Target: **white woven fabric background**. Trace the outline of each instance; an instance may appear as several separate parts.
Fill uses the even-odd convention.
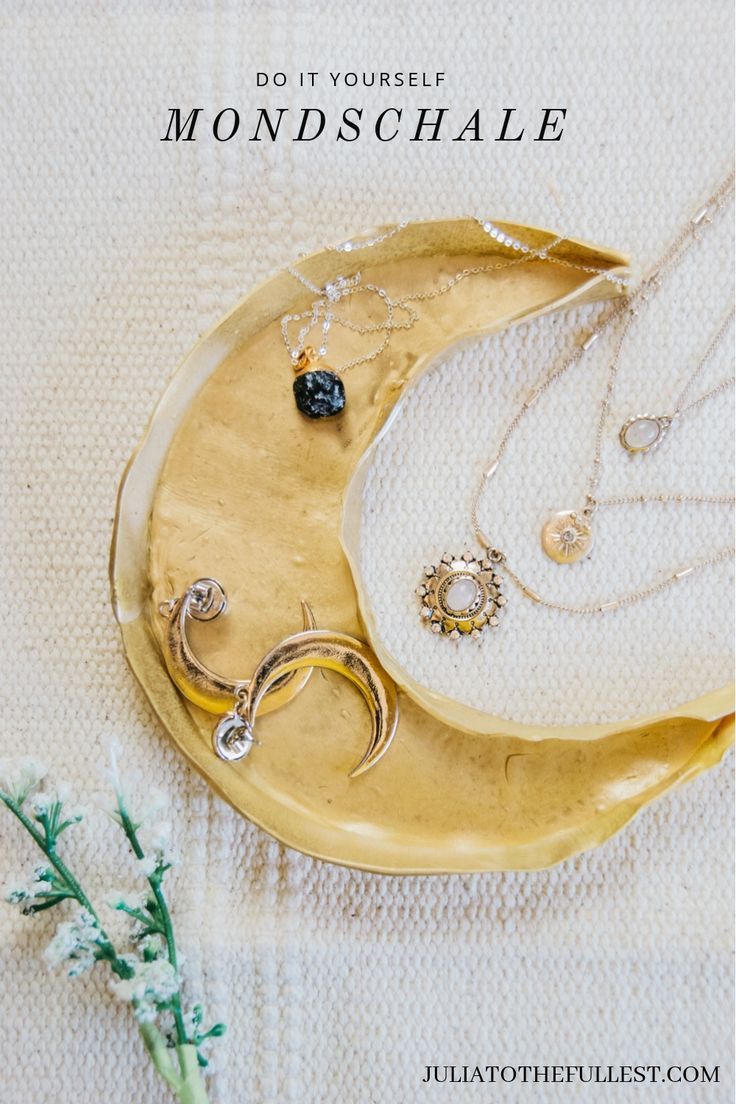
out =
[[[650,258],[690,207],[727,171],[731,139],[730,5],[723,0],[624,0],[613,7],[576,0],[515,4],[502,0],[402,5],[179,3],[25,4],[8,0],[0,14],[2,141],[2,432],[3,704],[0,755],[27,749],[42,754],[83,794],[96,787],[102,735],[115,731],[148,777],[171,792],[184,865],[173,883],[174,910],[193,990],[229,1027],[211,1085],[212,1104],[410,1104],[459,1099],[477,1101],[718,1101],[732,1100],[731,903],[732,793],[727,770],[718,769],[648,810],[617,839],[548,873],[411,880],[389,879],[331,868],[282,849],[218,802],[172,750],[125,665],[107,599],[107,554],[117,480],[166,381],[197,336],[256,281],[305,250],[388,219],[482,211],[561,229]],[[0,910],[0,1098],[4,1104],[163,1104],[169,1095],[150,1071],[129,1017],[93,979],[70,983],[47,973],[38,960],[52,925]],[[367,139],[338,151],[329,139],[312,146],[158,142],[168,106],[328,106],[450,103],[460,125],[479,103],[490,121],[513,103],[523,116],[549,103],[568,105],[567,129],[561,144],[379,146]],[[590,1062],[722,1064],[720,1085],[609,1088],[421,1086],[425,1064]],[[255,90],[255,70],[410,69],[446,71],[444,93],[287,92],[266,100]],[[123,853],[110,826],[100,823],[69,846],[93,889],[126,881]],[[2,872],[31,862],[31,850],[7,818],[0,819]],[[694,347],[703,286],[693,279],[688,290],[688,350]],[[393,437],[398,462],[405,463],[413,429],[406,418]],[[554,345],[568,322],[562,318],[539,329]],[[521,332],[501,340],[506,358],[525,340]],[[724,279],[711,306],[719,317],[728,288]],[[451,380],[439,374],[427,383],[428,396]],[[681,344],[673,327],[668,353]]]

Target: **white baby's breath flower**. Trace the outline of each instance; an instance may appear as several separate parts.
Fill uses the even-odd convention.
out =
[[[121,822],[119,807],[119,803],[124,800],[124,789],[120,766],[123,750],[122,743],[114,736],[109,736],[102,739],[108,754],[108,767],[101,772],[103,778],[113,792],[95,793],[94,798],[95,803],[113,820],[117,823]]]
[[[107,752],[108,758],[108,766],[107,770],[103,772],[105,777],[109,780],[115,793],[121,788],[119,764],[123,754],[123,746],[117,737],[113,734],[109,734],[103,738],[103,743]]]
[[[42,865],[35,868],[30,879],[27,875],[17,874],[8,879],[3,888],[2,893],[3,899],[9,903],[22,905],[27,907],[42,894],[49,893],[49,876],[51,872],[48,866]]]
[[[88,970],[95,963],[95,952],[104,938],[93,916],[84,909],[80,909],[78,914],[73,920],[60,923],[52,940],[44,952],[44,957],[50,967],[69,962],[68,977],[76,977]]]
[[[63,822],[79,823],[86,814],[86,809],[80,806],[69,808],[65,807],[71,796],[71,787],[66,783],[61,782],[51,791],[40,791],[30,795],[28,804],[31,811],[37,819],[53,815],[54,808],[63,809]]]
[[[172,824],[168,821],[159,821],[148,827],[147,827],[143,835],[144,843],[150,850],[162,852],[171,845]]]
[[[168,797],[164,792],[158,789],[149,790],[139,772],[127,776],[124,780],[124,789],[116,793],[117,799],[122,805],[137,828],[147,824],[168,806]],[[116,819],[120,819],[120,813],[118,808]]]
[[[89,810],[87,806],[81,805],[77,805],[64,810],[64,819],[74,823],[78,823],[89,816]]]
[[[23,875],[11,877],[7,880],[2,889],[3,900],[11,904],[19,904],[27,902],[32,899],[33,894]]]
[[[75,978],[80,976],[85,973],[93,967],[96,960],[93,952],[90,948],[85,948],[71,958],[67,974],[68,978]]]
[[[33,794],[30,798],[29,804],[32,811],[36,816],[44,816],[55,802],[54,795],[44,791]]]
[[[179,856],[171,841],[172,825],[167,821],[160,821],[150,825],[146,826],[140,835],[142,845],[146,853],[144,859],[140,860],[141,869],[149,876],[158,869],[174,865],[178,862]]]
[[[55,804],[62,805],[69,801],[72,793],[70,785],[65,782],[58,782],[52,791],[40,791],[32,795],[30,799],[30,805],[34,813],[41,814],[45,813]]]
[[[136,1003],[134,1010],[134,1015],[140,1023],[150,1023],[154,1022],[158,1014],[158,1010],[153,1002],[146,1001],[141,1001]]]
[[[114,794],[108,791],[95,791],[91,796],[92,804],[118,825],[120,824],[117,800]]]
[[[156,856],[151,854],[152,855],[145,855],[139,860],[137,862],[138,867],[144,877],[148,878],[152,877],[156,870],[158,865]]]
[[[135,827],[139,827],[161,812],[168,805],[168,796],[157,788],[152,788],[142,771],[130,769],[124,772],[120,767],[124,749],[116,737],[106,740],[109,758],[109,767],[102,774],[112,790],[112,795],[96,796],[96,803],[117,823],[122,823],[121,806]]]
[[[169,803],[169,798],[167,794],[158,788],[154,788],[149,791],[143,807],[142,817],[143,821],[147,821],[160,813],[168,807]]]
[[[32,895],[36,897],[49,892],[51,888],[50,884],[51,878],[46,876],[51,874],[49,868],[38,868],[34,873],[34,878],[29,887]]]
[[[118,910],[124,908],[135,909],[139,909],[145,906],[146,899],[145,895],[139,892],[113,891],[106,896],[106,903],[110,908]]]
[[[165,954],[166,948],[165,938],[159,934],[149,934],[138,940],[137,945],[141,954],[148,960],[152,960],[160,957]]]
[[[178,976],[168,959],[159,958],[149,962],[135,961],[132,965],[135,972],[134,977],[127,979],[115,979],[110,984],[111,990],[122,1001],[135,1003],[134,1013],[140,1022],[151,1022],[157,1014],[158,1006],[167,1002],[177,993],[180,984]]]
[[[36,759],[27,757],[0,760],[0,789],[11,797],[17,804],[22,805],[28,795],[35,791],[47,772],[46,766]]]

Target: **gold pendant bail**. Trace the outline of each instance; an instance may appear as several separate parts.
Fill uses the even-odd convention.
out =
[[[294,364],[294,370],[296,374],[308,370],[310,366],[317,358],[317,352],[312,346],[306,346]]]

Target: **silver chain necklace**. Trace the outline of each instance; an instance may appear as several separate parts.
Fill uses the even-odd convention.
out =
[[[561,510],[548,522],[543,533],[544,550],[557,562],[568,563],[581,558],[591,548],[591,518],[598,507],[648,503],[692,503],[733,505],[734,499],[724,496],[644,495],[602,500],[595,497],[600,479],[602,438],[613,392],[621,347],[632,321],[645,301],[660,288],[662,277],[677,265],[698,236],[699,228],[725,206],[734,191],[734,174],[729,176],[676,238],[655,269],[627,300],[605,313],[588,337],[528,395],[504,432],[494,457],[487,463],[472,502],[471,519],[475,536],[483,551],[479,556],[469,551],[460,556],[445,554],[438,564],[427,565],[417,590],[421,617],[434,632],[455,639],[480,636],[485,628],[498,626],[500,613],[506,604],[501,567],[525,597],[542,606],[562,612],[584,615],[605,613],[644,600],[697,571],[734,556],[731,546],[694,562],[638,590],[590,604],[570,605],[543,598],[510,567],[504,554],[483,531],[479,519],[479,505],[513,435],[532,405],[583,356],[601,334],[621,318],[626,318],[617,341],[597,424],[595,456],[584,506],[579,512]],[[702,361],[688,380],[684,394],[688,392],[702,366]],[[725,323],[712,340],[717,344],[725,332]],[[698,404],[710,397],[710,393],[697,400]]]
[[[374,361],[387,349],[394,331],[411,329],[420,317],[412,304],[432,300],[450,292],[467,278],[491,273],[533,261],[543,261],[602,276],[611,283],[625,287],[629,280],[607,270],[580,264],[554,255],[553,251],[564,239],[558,236],[542,247],[531,247],[504,233],[487,221],[475,220],[500,244],[516,255],[507,260],[465,268],[457,272],[437,288],[393,298],[386,289],[374,284],[362,284],[360,271],[350,277],[338,276],[321,288],[293,266],[287,266],[286,271],[317,296],[309,308],[302,312],[285,314],[280,321],[281,335],[296,376],[293,387],[297,408],[308,417],[317,419],[334,416],[344,409],[346,397],[341,375],[358,366]],[[354,357],[338,368],[318,363],[328,355],[328,340],[333,324],[361,335],[379,333],[383,335],[372,352]],[[341,303],[360,293],[378,297],[386,311],[384,319],[376,323],[360,324],[340,314],[337,308]],[[376,244],[409,225],[403,223],[394,230],[360,245],[363,249]],[[308,344],[314,331],[321,335],[318,348]],[[359,246],[346,242],[340,251],[347,252]],[[296,323],[298,327],[295,342],[289,334]],[[396,320],[397,310],[407,316],[401,321]]]

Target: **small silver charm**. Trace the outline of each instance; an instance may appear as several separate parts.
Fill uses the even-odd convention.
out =
[[[213,733],[213,748],[218,757],[224,761],[231,762],[239,761],[248,755],[256,741],[253,735],[251,724],[242,717],[235,709],[224,715],[215,726]]]
[[[188,600],[187,612],[194,620],[206,622],[216,619],[227,611],[227,598],[223,587],[217,580],[206,577],[196,580],[188,589]]]

